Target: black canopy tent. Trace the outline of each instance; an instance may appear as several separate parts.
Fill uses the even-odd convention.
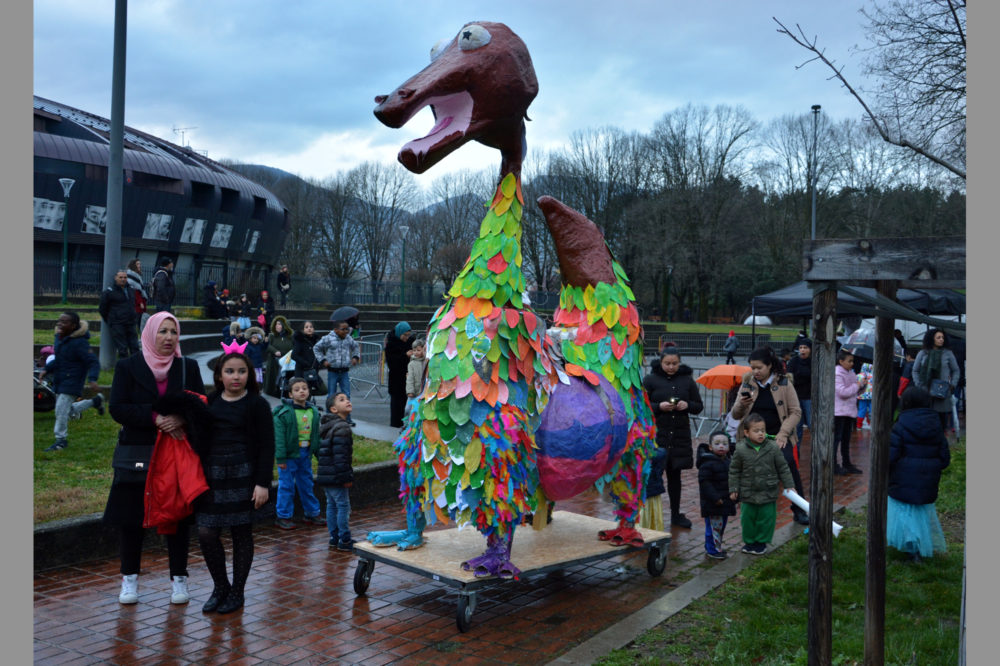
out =
[[[753,298],[752,313],[756,315],[796,317],[812,317],[813,291],[804,280],[783,288]],[[898,289],[895,300],[900,304],[927,315],[964,315],[966,311],[966,299],[964,294],[950,289],[930,289],[924,290]],[[877,317],[875,301],[877,294],[876,289],[861,287],[838,288],[837,301],[837,313],[841,316]],[[867,299],[861,298],[854,294],[864,295]]]

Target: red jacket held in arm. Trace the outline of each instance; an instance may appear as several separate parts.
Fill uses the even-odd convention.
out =
[[[175,534],[180,521],[193,513],[193,503],[195,499],[209,489],[199,456],[194,452],[187,439],[177,439],[164,432],[160,432],[154,445],[147,474],[144,501],[144,527],[157,527],[157,534]]]

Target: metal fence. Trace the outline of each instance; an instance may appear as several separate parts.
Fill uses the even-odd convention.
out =
[[[431,283],[406,281],[405,285],[398,281],[373,281],[366,279],[336,279],[293,276],[291,289],[288,293],[288,304],[293,307],[308,309],[336,304],[400,306],[401,293],[405,290],[406,306],[439,306],[448,287],[439,282]],[[253,303],[262,290],[267,289],[274,300],[280,302],[276,280],[277,272],[262,268],[234,268],[216,263],[205,263],[197,270],[175,271],[173,276],[176,290],[175,306],[202,306],[204,299],[203,291],[209,280],[215,281],[220,292],[225,287],[234,300],[245,292]],[[103,262],[70,262],[69,266],[68,297],[98,297],[102,288]],[[34,295],[39,296],[61,296],[61,262],[43,261],[34,264]],[[529,292],[533,307],[552,310],[558,303],[558,292]],[[144,266],[142,272],[143,282],[149,284],[157,267]]]
[[[723,346],[728,336],[727,334],[681,333],[668,333],[659,335],[657,348],[661,350],[666,343],[672,342],[677,346],[681,354],[705,356],[726,356]],[[754,347],[764,343],[770,342],[771,335],[766,333],[758,333],[755,338],[748,334],[738,334],[739,347],[735,353],[737,359],[747,356]]]

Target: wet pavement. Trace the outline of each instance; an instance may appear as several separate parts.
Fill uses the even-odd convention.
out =
[[[328,535],[324,527],[301,525],[294,531],[282,531],[267,523],[255,526],[255,555],[243,609],[227,616],[200,612],[213,587],[196,542],[192,541],[189,569],[192,600],[188,605],[169,604],[170,585],[165,550],[159,546],[144,553],[139,585],[140,603],[125,607],[117,602],[120,580],[117,557],[34,572],[34,655],[36,663],[55,664],[122,663],[275,664],[544,664],[560,657],[675,590],[678,585],[721,563],[704,557],[704,531],[699,510],[696,469],[683,471],[682,511],[695,523],[692,529],[673,528],[664,575],[650,577],[644,551],[573,566],[516,581],[498,582],[479,591],[470,631],[463,633],[456,626],[457,591],[427,577],[377,563],[365,595],[356,595],[353,583],[358,557],[328,548]],[[353,510],[350,523],[356,539],[371,530],[400,528],[405,524],[400,504],[391,502]],[[611,520],[612,504],[592,490],[558,505],[559,509]],[[848,505],[867,491],[867,475],[835,477],[835,507]],[[363,421],[357,409],[358,433],[393,434],[386,424],[389,404],[355,398],[371,415],[386,414],[384,422]],[[869,430],[856,434],[851,458],[867,471]],[[732,558],[742,558],[739,520],[732,520],[724,540]],[[809,490],[809,430],[801,447],[803,484]],[[787,500],[781,498],[778,513],[778,531],[792,523]],[[705,367],[719,363],[715,357]]]

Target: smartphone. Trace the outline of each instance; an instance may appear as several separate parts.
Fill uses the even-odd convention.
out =
[[[749,391],[741,391],[740,393],[741,397],[746,398],[752,397],[751,396],[751,392]]]

